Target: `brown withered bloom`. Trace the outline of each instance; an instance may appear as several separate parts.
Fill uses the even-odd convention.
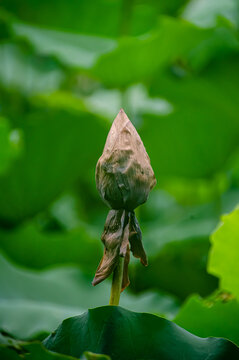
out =
[[[128,118],[123,109],[121,109],[113,123],[107,138],[103,153],[98,162],[96,168],[96,182],[97,188],[102,198],[111,209],[108,214],[101,239],[104,245],[104,254],[98,267],[93,281],[93,285],[98,284],[109,276],[117,266],[120,256],[124,258],[124,265],[122,285],[122,290],[129,285],[128,271],[128,267],[131,251],[135,257],[140,258],[141,263],[147,267],[147,257],[144,250],[142,242],[142,234],[134,212],[135,208],[147,201],[150,190],[155,186],[156,182],[155,176],[147,153],[140,137],[133,125]]]

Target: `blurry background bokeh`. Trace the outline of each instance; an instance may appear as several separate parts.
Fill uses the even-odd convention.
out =
[[[148,202],[137,210],[137,216],[142,227],[144,245],[149,258],[149,268],[143,268],[136,259],[132,259],[130,267],[131,286],[122,294],[121,305],[131,310],[155,313],[175,320],[189,330],[200,335],[218,335],[216,327],[207,334],[205,323],[189,322],[193,315],[200,314],[199,319],[224,316],[222,311],[210,312],[211,308],[233,298],[220,284],[208,265],[211,233],[215,230],[222,214],[231,212],[239,201],[239,0],[91,0],[2,0],[0,6],[0,284],[0,329],[22,339],[40,337],[51,331],[66,317],[80,313],[88,308],[107,304],[110,292],[110,280],[93,288],[91,282],[103,250],[100,238],[108,209],[101,200],[96,190],[94,175],[96,162],[101,154],[110,125],[122,106],[136,127],[147,149],[157,180],[157,185],[150,195]],[[228,311],[234,319],[239,317],[239,305],[235,301]]]

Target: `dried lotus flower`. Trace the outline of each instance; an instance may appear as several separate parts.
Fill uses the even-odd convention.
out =
[[[147,201],[150,190],[155,186],[156,182],[155,176],[147,153],[140,137],[133,125],[122,108],[113,123],[107,138],[103,153],[98,162],[96,168],[96,182],[97,188],[102,198],[111,209],[109,212],[101,239],[104,245],[104,254],[98,267],[93,282],[94,286],[108,277],[114,270],[118,264],[120,257],[124,257],[124,262],[121,287],[122,291],[129,284],[128,273],[128,267],[130,256],[130,249],[135,257],[140,258],[141,263],[147,267],[147,258],[143,247],[141,231],[134,212],[135,208]]]
[[[96,186],[103,200],[113,209],[126,209],[132,211],[147,200],[150,190],[155,186],[156,182],[154,173],[150,164],[150,160],[142,141],[139,135],[122,108],[113,123],[107,138],[103,153],[98,162],[96,168]]]

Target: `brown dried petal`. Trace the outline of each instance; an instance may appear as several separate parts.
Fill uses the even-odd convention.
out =
[[[124,260],[123,276],[122,281],[122,287],[121,291],[125,291],[124,290],[128,285],[129,287],[130,282],[128,272],[128,267],[130,260],[130,251],[129,242],[128,244],[125,255]]]
[[[123,275],[122,282],[122,292],[130,283],[130,282],[128,274],[128,267],[130,259],[130,255],[129,238],[129,223],[127,223],[126,228],[125,226],[123,237],[120,248],[120,256],[125,258],[124,259]],[[130,218],[126,219],[129,220],[129,219]]]
[[[139,258],[140,258],[141,263],[145,266],[149,265],[148,264],[147,258],[142,242],[142,233],[134,212],[130,212],[129,225],[129,240],[131,248],[130,250],[132,251],[134,257]]]
[[[104,229],[101,240],[104,244],[104,254],[98,267],[92,284],[96,285],[104,280],[111,274],[118,262],[118,259],[120,255],[121,246],[124,239],[124,230],[128,222],[128,213],[124,210],[111,210],[108,215],[106,221]]]
[[[149,157],[141,140],[136,130],[123,110],[121,109],[113,123],[107,138],[103,153],[98,162],[96,168],[96,183],[98,191],[105,202],[113,209],[122,209],[132,210],[147,200],[150,190],[155,186],[156,182],[155,176],[151,166]]]

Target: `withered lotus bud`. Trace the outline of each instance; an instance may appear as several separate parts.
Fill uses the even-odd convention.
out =
[[[133,210],[138,206],[146,202],[150,191],[155,185],[156,181],[154,173],[150,164],[150,160],[142,141],[135,128],[128,118],[122,108],[113,123],[107,138],[103,153],[98,162],[96,168],[96,182],[97,188],[103,200],[113,209],[122,209]]]
[[[133,125],[128,118],[122,108],[113,123],[107,138],[103,153],[98,162],[96,168],[96,182],[97,188],[102,198],[112,210],[109,212],[101,239],[104,244],[104,255],[97,269],[95,277],[93,281],[93,285],[98,284],[110,275],[117,265],[120,257],[124,257],[124,265],[122,285],[122,290],[129,284],[128,271],[128,266],[130,258],[130,249],[135,257],[140,258],[141,263],[147,267],[147,257],[143,248],[141,231],[133,210],[147,200],[150,190],[155,186],[156,182],[155,176],[147,153],[141,139]]]

